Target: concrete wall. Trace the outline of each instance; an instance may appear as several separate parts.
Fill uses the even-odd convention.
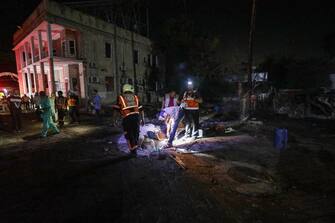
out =
[[[113,102],[118,94],[117,89],[121,89],[120,80],[124,69],[125,76],[122,77],[126,80],[133,79],[134,75],[133,63],[132,40],[132,34],[130,31],[117,27],[112,24],[70,8],[55,2],[48,1],[47,6],[47,20],[54,23],[67,27],[75,29],[79,32],[80,39],[77,44],[79,59],[83,59],[85,63],[83,72],[86,77],[87,91],[89,97],[96,88],[100,93],[105,103]],[[138,63],[135,68],[136,72],[136,78],[138,83],[142,83],[145,78],[145,73],[149,71],[144,61],[148,61],[148,57],[152,52],[152,42],[147,38],[133,32],[134,49],[139,52]],[[106,91],[106,77],[114,77],[114,91]],[[111,58],[105,58],[105,43],[111,44]],[[115,28],[116,30],[116,47],[117,51],[115,56]],[[115,64],[115,57],[117,57],[118,65]],[[116,68],[118,71],[118,78],[116,78]],[[140,91],[139,93],[142,97],[144,93]],[[92,81],[94,78],[95,82]]]
[[[138,93],[142,99],[145,95],[145,90],[143,87],[143,81],[147,87],[147,74],[149,74],[151,68],[145,63],[149,60],[148,55],[152,55],[152,42],[147,38],[138,34],[134,33],[92,16],[88,15],[56,2],[48,0],[43,0],[22,26],[22,29],[17,31],[14,35],[14,46],[24,40],[44,21],[65,27],[68,31],[73,30],[74,34],[73,39],[76,39],[77,60],[79,63],[79,81],[81,85],[80,95],[85,98],[91,96],[94,89],[98,90],[103,98],[103,102],[109,103],[115,100],[119,90],[122,88],[120,82],[127,82],[130,78],[134,84],[133,49],[138,51],[138,64],[135,65]],[[107,91],[106,84],[106,77],[110,79],[114,78],[113,90]],[[111,44],[111,57],[106,59],[105,52],[105,43]],[[69,72],[65,69],[65,76]]]

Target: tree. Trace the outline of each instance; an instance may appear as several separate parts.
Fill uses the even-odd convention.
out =
[[[325,36],[323,43],[323,48],[327,56],[328,56],[332,58],[334,58],[335,56],[335,32],[332,32]]]
[[[187,76],[193,76],[202,81],[212,75],[219,75],[221,72],[221,66],[217,56],[217,51],[221,43],[219,38],[216,36],[207,34],[200,30],[195,29],[194,21],[187,16],[181,14],[181,16],[169,19],[162,25],[161,37],[158,42],[161,50],[166,56],[167,73],[169,78],[168,82],[172,83],[174,82],[178,82],[179,88],[182,87],[184,81]],[[183,66],[183,69],[177,69],[182,66]]]
[[[291,58],[284,57],[280,58],[269,57],[262,62],[258,69],[269,73],[269,80],[275,87],[280,88],[299,88],[304,89],[317,88],[323,86],[329,86],[329,80],[327,68],[329,63],[321,59],[316,58],[306,59],[301,59],[299,60]]]

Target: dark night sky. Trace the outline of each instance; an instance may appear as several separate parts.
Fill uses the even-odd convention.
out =
[[[258,0],[256,24],[256,34],[255,51],[257,59],[267,55],[291,55],[300,57],[321,56],[323,52],[322,49],[322,42],[325,35],[335,31],[334,19],[335,11],[332,1],[316,0],[312,1],[300,0]],[[220,0],[216,1],[212,0],[203,1],[189,0],[167,0],[169,1],[152,0],[150,4],[150,10],[152,25],[152,32],[159,30],[159,25],[167,19],[175,16],[181,13],[185,13],[194,19],[195,23],[200,29],[217,34],[222,40],[225,54],[239,56],[240,52],[245,52],[247,44],[251,0],[235,0],[228,1]],[[1,24],[0,47],[2,51],[11,50],[11,37],[17,26],[21,24],[39,2],[39,0],[5,0],[1,2],[0,20]]]

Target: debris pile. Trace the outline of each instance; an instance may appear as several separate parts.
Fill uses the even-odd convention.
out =
[[[280,114],[285,114],[292,118],[304,118],[311,117],[309,118],[330,119],[335,119],[335,92],[331,91],[322,91],[312,92],[312,93],[297,89],[286,89],[278,92],[275,96],[273,100],[273,109],[275,113]]]

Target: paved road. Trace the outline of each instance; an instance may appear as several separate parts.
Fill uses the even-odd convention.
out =
[[[191,149],[205,152],[193,154],[175,153],[176,158],[187,168],[183,169],[171,158],[144,157],[132,158],[119,150],[117,142],[120,133],[117,129],[107,126],[97,126],[85,120],[81,125],[68,127],[59,134],[46,139],[39,139],[37,130],[31,135],[25,134],[18,144],[0,148],[0,222],[159,222],[333,222],[335,210],[335,183],[333,139],[334,129],[329,129],[329,125],[310,122],[285,121],[290,133],[290,148],[280,153],[273,149],[271,144],[273,128],[284,123],[271,121],[262,126],[242,127],[235,135],[201,140],[191,145]],[[305,133],[312,126],[312,131]]]
[[[118,150],[116,144],[119,132],[107,126],[98,126],[86,124],[68,127],[59,134],[46,139],[40,139],[34,136],[25,136],[25,140],[18,145],[1,149],[0,166],[0,222],[158,222],[187,222],[191,219],[195,222],[221,222],[225,218],[224,209],[215,205],[215,199],[207,196],[206,192],[201,192],[201,185],[192,182],[172,159],[159,160],[146,157],[132,158]]]

